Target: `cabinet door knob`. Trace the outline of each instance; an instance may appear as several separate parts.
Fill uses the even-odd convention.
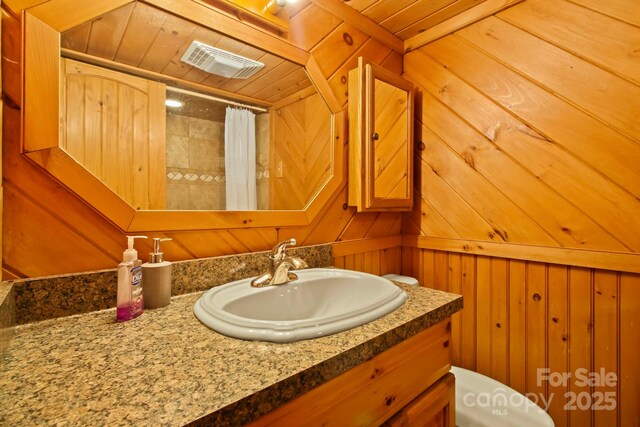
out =
[[[372,138],[375,142],[376,141],[379,139],[379,136],[377,132],[374,132],[372,136]]]

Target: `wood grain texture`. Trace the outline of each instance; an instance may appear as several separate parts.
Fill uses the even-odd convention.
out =
[[[63,58],[62,71],[63,86],[62,121],[62,140],[61,147],[135,209],[164,209],[166,194],[164,190],[166,185],[165,168],[156,167],[165,163],[165,111],[164,107],[165,85]]]
[[[306,215],[283,215],[275,210],[266,220],[245,212],[230,213],[219,223],[220,227],[244,221],[253,228],[208,230],[206,224],[210,223],[207,212],[203,212],[189,225],[193,231],[177,231],[166,233],[163,227],[183,223],[190,218],[175,211],[160,219],[154,211],[139,211],[132,221],[130,212],[119,213],[117,224],[110,222],[20,154],[20,121],[15,110],[10,110],[11,118],[4,121],[15,125],[4,136],[5,158],[4,179],[16,188],[16,198],[30,195],[29,203],[21,203],[20,219],[14,215],[8,216],[5,223],[4,268],[11,276],[28,277],[75,272],[90,269],[113,268],[121,257],[122,250],[126,242],[124,229],[128,229],[159,237],[168,236],[174,239],[165,249],[165,257],[171,261],[270,249],[279,239],[296,236],[301,244],[325,243],[348,239],[373,238],[400,235],[402,217],[398,214],[363,216],[346,207],[346,179],[334,184],[338,192],[314,205],[315,219],[304,227]],[[344,74],[360,55],[377,64],[384,64],[397,73],[400,63],[398,55],[391,55],[392,49],[356,29],[329,11],[322,9],[325,21],[342,30],[335,39],[325,37],[332,29],[309,24],[315,18],[313,13],[304,14],[302,10],[294,16],[301,26],[308,29],[305,48],[314,50],[320,59],[327,58],[329,62],[313,59],[317,64],[330,65],[326,69],[316,65],[313,76],[330,80],[331,84],[324,83],[335,96],[327,101],[338,118],[335,125],[340,128],[330,136],[342,142],[342,149],[330,154],[346,162],[345,122],[341,109],[347,103],[339,72]],[[400,249],[394,247],[372,252],[365,261],[358,254],[359,264],[374,270],[399,272]],[[45,217],[52,231],[63,237],[45,241],[48,255],[35,248],[44,245],[29,229],[29,221]],[[64,249],[59,246],[79,238],[83,252],[76,257],[96,260],[90,265],[74,256],[63,261],[54,255]],[[130,18],[146,20],[154,29],[138,37],[153,40],[165,21],[156,15],[141,15],[136,4]],[[20,26],[8,25],[13,37],[3,37],[3,41],[13,40],[12,51],[20,52]],[[120,48],[136,53],[135,41],[125,30]],[[25,250],[41,254],[37,266],[15,246],[21,240]],[[263,39],[265,49],[280,52],[273,35]],[[300,61],[306,61],[309,53],[298,48]],[[143,53],[130,57],[129,61],[142,61]],[[197,22],[200,18],[190,11],[187,19]],[[255,30],[245,30],[250,39],[256,40]],[[19,74],[15,74],[11,83],[20,87]],[[162,8],[168,5],[160,0],[149,3]],[[187,12],[183,5],[175,4],[176,12]],[[344,37],[346,31],[355,42],[350,45]],[[146,259],[147,249],[140,251],[141,258]],[[118,206],[103,199],[113,210]],[[227,28],[229,23],[225,20],[220,28]],[[54,162],[51,167],[65,166]],[[248,55],[256,54],[251,51],[243,51]],[[86,30],[80,32],[88,37]]]
[[[207,87],[262,100],[271,103],[311,85],[300,64],[294,63],[178,16],[174,15],[145,3],[135,2],[116,9],[64,32],[61,37],[61,47],[97,58],[118,62],[150,72],[161,73],[167,77],[180,79]],[[264,68],[248,79],[230,79],[207,73],[182,61],[182,56],[193,40],[264,63]]]
[[[281,210],[293,209],[302,210],[330,177],[331,151],[331,113],[321,97],[316,93],[272,112],[272,123],[274,135],[270,152],[272,164],[271,170],[274,176],[269,176],[273,183],[273,204],[272,209]]]
[[[399,0],[395,1],[381,0],[352,0],[345,3],[403,41],[427,31],[438,24],[466,11],[487,0]]]
[[[416,83],[422,93],[416,113],[420,181],[416,186],[425,206],[435,211],[431,216],[439,218],[452,228],[427,225],[418,221],[417,212],[404,220],[413,222],[415,234],[445,238],[479,236],[473,239],[537,245],[530,239],[539,239],[543,246],[635,253],[640,249],[640,198],[640,146],[637,134],[640,86],[625,73],[632,68],[633,58],[627,55],[625,61],[606,61],[607,65],[580,50],[587,45],[574,38],[551,37],[547,32],[568,25],[585,26],[585,35],[597,45],[610,44],[614,56],[611,34],[626,33],[616,45],[624,52],[634,48],[636,29],[619,20],[601,16],[600,12],[563,1],[553,2],[531,0],[519,4],[405,55],[405,76]],[[521,214],[507,214],[507,221],[517,220],[518,237],[492,211],[503,196],[521,210]],[[598,25],[607,25],[608,31],[586,30],[592,21]],[[524,228],[526,223],[535,224],[541,228]],[[458,206],[471,208],[450,208],[455,200]]]
[[[312,425],[379,425],[410,402],[446,374],[450,368],[450,357],[448,349],[450,323],[447,319],[400,343],[394,347],[351,369],[346,372],[250,423],[249,426]],[[444,396],[446,403],[440,406],[440,410],[448,403],[451,396],[448,387],[430,393],[432,398]]]
[[[530,394],[530,398],[541,405],[551,398],[549,412],[557,426],[585,426],[594,420],[595,425],[626,426],[635,425],[640,414],[635,403],[639,399],[637,358],[630,356],[637,348],[637,332],[629,327],[640,322],[640,301],[637,297],[638,274],[625,273],[561,265],[464,254],[461,265],[460,254],[404,246],[403,251],[412,251],[416,256],[403,255],[402,274],[422,278],[424,286],[462,293],[465,299],[465,309],[456,314],[459,327],[453,328],[452,341],[468,351],[453,351],[453,364],[480,372],[501,381],[520,392]],[[583,384],[580,375],[601,370],[616,378],[614,385],[591,387]],[[616,407],[608,410],[589,408],[602,391],[612,393]],[[564,393],[583,393],[583,403],[567,411],[564,405],[571,404],[570,396]],[[565,383],[545,378],[544,373],[572,373]],[[438,282],[428,281],[427,276],[440,277]]]

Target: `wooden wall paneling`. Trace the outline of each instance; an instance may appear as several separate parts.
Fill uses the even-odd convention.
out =
[[[526,392],[531,393],[540,401],[548,396],[548,384],[539,377],[538,370],[547,367],[547,306],[548,298],[547,275],[547,264],[529,262],[527,266],[526,279],[526,324],[527,342],[526,365]]]
[[[236,229],[228,230],[230,235],[240,242],[242,242],[247,248],[248,252],[263,251],[272,249],[277,243],[277,234],[275,229],[269,228],[258,228],[254,229]]]
[[[537,147],[546,148],[540,144],[536,132],[564,148],[574,157],[582,160],[620,186],[636,195],[640,194],[640,173],[637,169],[638,155],[632,141],[599,121],[543,89],[497,62],[487,57],[456,37],[448,37],[432,44],[421,50],[435,59],[441,64],[512,114],[517,116],[518,120],[536,131],[532,136],[526,128],[519,132],[520,126],[507,115],[503,115],[513,127],[515,136],[510,139],[514,144],[525,138],[537,139]],[[494,129],[489,135],[493,134],[496,143],[501,142],[494,136],[511,128],[506,126]],[[599,142],[606,139],[611,145],[604,146]],[[513,157],[519,159],[517,151],[510,151]],[[484,69],[486,73],[477,73],[477,69]],[[545,106],[545,108],[533,108],[533,106]],[[522,158],[524,165],[526,159]]]
[[[403,75],[403,55],[397,52],[392,50],[387,56],[381,63],[383,67],[399,75]]]
[[[626,0],[610,0],[606,2],[603,2],[599,0],[567,0],[571,2],[601,13],[605,15],[633,25],[640,26],[640,15],[638,12],[637,4],[632,1]]]
[[[340,239],[343,240],[349,240],[353,239],[360,238],[367,235],[367,231],[369,230],[375,221],[379,214],[375,212],[365,212],[367,213],[362,213],[352,216],[349,222],[341,234]]]
[[[337,195],[329,201],[315,219],[309,226],[302,228],[282,228],[278,230],[278,240],[281,241],[290,238],[296,238],[298,241],[298,245],[308,245],[336,241],[355,213],[355,209],[347,208],[342,208],[346,205],[347,195],[346,186],[344,186]]]
[[[418,272],[419,273],[417,269],[413,267],[412,262],[412,256],[413,252],[416,248],[409,247],[403,245],[400,250],[401,254],[401,274],[403,275],[412,276],[418,278]],[[421,282],[419,278],[418,280],[421,286],[423,282]]]
[[[415,0],[399,0],[394,2],[383,2],[379,1],[374,3],[365,9],[360,10],[360,13],[375,22],[379,23],[389,16],[395,15],[415,2]],[[446,0],[450,2],[454,0]]]
[[[88,170],[136,209],[165,208],[165,168],[156,166],[165,164],[165,137],[164,133],[165,113],[164,102],[166,85],[69,60],[63,59],[64,103],[61,107],[69,126],[63,128],[62,143],[65,150]],[[77,106],[81,106],[82,113],[78,114]]]
[[[353,269],[357,271],[363,271],[363,261],[364,253],[357,253],[359,254],[354,254],[354,260]]]
[[[405,5],[394,13],[379,18],[380,25],[384,28],[397,35],[404,40],[418,33],[418,28],[425,29],[426,25],[424,20],[438,11],[458,2],[454,0],[438,0],[429,2],[417,1]],[[364,13],[367,13],[365,9]]]
[[[526,393],[526,375],[527,369],[526,365],[527,345],[527,318],[526,305],[527,299],[526,274],[527,266],[525,261],[515,260],[509,260],[509,273],[508,306],[507,310],[509,315],[508,320],[509,341],[508,356],[509,375],[508,382],[509,386],[522,394]]]
[[[149,209],[166,209],[166,108],[165,104],[166,94],[166,89],[165,85],[150,85],[149,90],[149,115],[156,123],[150,123],[149,129],[148,144],[149,151],[148,160],[149,194]]]
[[[348,72],[357,67],[358,59],[361,56],[376,64],[381,63],[384,59],[390,55],[391,49],[370,37],[366,42],[347,59],[328,79],[329,84],[341,105],[345,106],[348,101]]]
[[[399,235],[401,231],[401,225],[402,217],[396,213],[384,212],[379,214],[374,222],[367,232],[365,237],[370,238],[380,237],[388,235]]]
[[[619,351],[618,394],[616,400],[620,417],[619,426],[633,426],[640,425],[640,407],[637,402],[640,395],[640,362],[638,344],[638,338],[640,323],[638,316],[640,309],[640,276],[625,273],[621,273],[618,297],[620,314],[619,333]]]
[[[640,390],[637,372],[637,326],[640,316],[638,292],[639,274],[620,273],[570,266],[473,255],[461,255],[417,247],[403,246],[402,274],[419,277],[439,277],[439,284],[426,279],[422,283],[433,288],[458,289],[458,276],[460,280],[459,292],[464,296],[465,307],[459,314],[460,323],[458,332],[454,327],[452,338],[453,350],[459,342],[460,350],[454,351],[454,364],[489,375],[523,393],[530,393],[532,400],[543,407],[550,402],[549,412],[557,425],[577,426],[590,425],[635,425],[640,415],[636,404]],[[593,386],[582,380],[591,372],[602,373],[601,368],[618,378],[611,387],[599,385]],[[598,397],[600,392],[614,393],[615,408],[607,411],[601,407],[608,404]],[[570,374],[564,381],[559,377],[565,373]],[[500,329],[496,325],[503,319]],[[573,409],[566,411],[565,404]]]
[[[523,0],[486,0],[449,19],[406,39],[404,45],[404,51],[409,52],[417,49],[433,41],[452,33],[457,30],[510,7],[522,1]]]
[[[569,271],[568,299],[569,309],[569,367],[568,372],[574,372],[578,369],[587,369],[590,373],[594,370],[592,352],[594,344],[593,335],[594,328],[593,319],[593,273],[591,269],[571,267]],[[568,413],[570,426],[592,425],[592,412],[588,410],[577,408]],[[581,393],[591,395],[591,386],[583,385],[574,381],[569,381],[569,392],[577,396]]]
[[[108,254],[112,261],[101,266],[109,265],[122,258],[122,251],[127,242],[115,226],[103,220],[96,212],[80,201],[67,190],[50,179],[46,173],[31,163],[21,158],[19,145],[20,119],[18,110],[9,107],[3,102],[3,175],[5,187],[11,185],[27,194],[36,195],[36,202],[53,218],[61,218],[85,238],[93,242],[94,247],[93,251],[100,249]],[[11,240],[12,236],[31,234],[31,221],[15,223],[13,219],[30,218],[31,211],[22,211],[19,217],[5,219],[4,263],[6,267],[20,272],[22,276],[33,277],[38,275],[36,269],[47,269],[49,274],[59,274],[78,270],[57,270],[58,256],[53,259],[43,256],[37,265],[32,265],[30,257],[24,258],[10,256],[7,245],[26,245],[26,242],[19,243]],[[61,241],[47,241],[48,253],[55,254]],[[43,239],[35,242],[38,247],[43,247]],[[27,204],[29,208],[33,208],[36,213],[40,211],[31,204]],[[53,219],[46,222],[51,225],[58,223]]]
[[[344,257],[344,268],[347,269],[353,270],[355,266],[355,255],[348,255]]]
[[[640,141],[640,124],[636,119],[640,111],[640,87],[566,51],[536,37],[495,17],[491,17],[455,33],[477,48],[498,59],[507,66],[528,78],[549,92],[555,93],[628,136]],[[536,52],[535,58],[531,55],[526,52]]]
[[[490,263],[491,275],[490,283],[491,291],[491,314],[490,318],[491,326],[491,377],[505,384],[508,382],[508,364],[509,332],[508,315],[509,299],[508,266],[506,259],[492,258]]]
[[[571,154],[561,149],[555,144],[540,144],[540,139],[523,132],[514,132],[511,137],[496,138],[494,142],[520,162],[524,164],[542,180],[555,188],[569,201],[578,207],[597,223],[604,227],[618,240],[630,248],[637,248],[640,243],[635,233],[629,234],[629,229],[640,229],[640,218],[636,213],[640,208],[640,202],[623,187],[637,185],[627,175],[622,188],[614,184],[607,178],[597,173]],[[497,69],[486,63],[482,65],[476,64],[471,71],[466,61],[463,66],[459,57],[452,62],[451,58],[457,56],[454,52],[458,49],[466,50],[464,57],[475,56],[477,60],[490,62],[489,58],[483,57],[471,48],[467,48],[452,36],[437,42],[425,49],[437,57],[439,61],[466,80],[487,80],[478,84],[485,92],[490,84],[492,88],[488,96],[495,98],[502,98],[504,93],[503,89],[496,90],[499,79],[512,79],[516,76],[504,68]],[[504,85],[511,88],[508,98],[518,97],[519,104],[523,104],[522,100],[530,97],[538,90],[534,85],[529,92],[522,92],[520,81]],[[484,77],[476,78],[478,67],[487,69],[487,73],[481,73]],[[557,124],[565,128],[582,128],[582,126],[570,126]],[[615,163],[608,163],[607,168],[614,169]],[[602,157],[598,161],[601,166],[605,163]],[[438,45],[438,52],[430,48]],[[608,194],[608,198],[602,198],[601,194]],[[582,140],[583,151],[587,148]],[[531,156],[532,150],[536,152],[536,156]],[[448,60],[441,59],[448,54]],[[619,227],[620,222],[624,223],[624,227]],[[539,102],[531,100],[535,106]],[[587,121],[589,117],[581,113]]]
[[[596,248],[625,249],[622,245],[606,231],[565,199],[562,186],[546,184],[527,167],[529,162],[522,155],[513,159],[512,138],[535,138],[522,135],[528,132],[534,133],[465,83],[436,63],[429,57],[422,55],[422,50],[407,55],[407,74],[428,93],[423,94],[424,109],[429,112],[427,119],[436,132],[457,148],[456,151],[520,206],[524,207],[528,213],[563,246],[588,246]],[[466,120],[464,122],[433,97],[437,97]],[[594,200],[583,200],[582,206],[594,204]],[[477,132],[484,132],[485,138],[481,137]],[[505,168],[509,168],[510,173],[505,173]],[[565,191],[574,191],[572,186]],[[473,130],[468,128],[469,124],[474,126]],[[480,104],[484,108],[476,108]]]
[[[342,2],[337,0],[309,0],[312,2],[346,21],[351,23],[355,27],[364,32],[371,35],[375,39],[399,52],[403,52],[403,45],[402,40],[380,27],[370,20]]]
[[[445,260],[448,261],[444,271],[447,273],[447,291],[456,294],[461,294],[462,282],[462,254],[445,253]],[[453,363],[459,365],[462,355],[462,340],[461,321],[462,313],[458,312],[451,317],[451,355]],[[463,301],[465,308],[467,301]]]
[[[327,77],[331,75],[344,63],[345,59],[350,57],[369,37],[349,24],[343,23],[330,34],[323,39],[321,43],[316,46],[310,51],[317,62],[323,74]]]
[[[444,284],[438,284],[436,281],[436,267],[435,251],[425,250],[414,250],[413,257],[413,263],[414,267],[417,266],[421,273],[419,275],[419,281],[421,285],[435,289],[439,286],[446,287],[446,275]]]
[[[444,7],[418,21],[410,26],[404,28],[396,34],[405,40],[417,35],[426,30],[451,19],[457,15],[483,2],[485,0],[456,0]]]
[[[640,61],[634,51],[640,40],[640,28],[625,23],[566,1],[544,0],[529,0],[497,15],[501,18],[565,49],[596,64],[602,68],[636,83],[640,83]],[[637,12],[631,15],[637,16]]]
[[[476,371],[487,376],[491,376],[491,351],[492,343],[491,304],[487,304],[487,301],[492,301],[491,288],[491,259],[487,257],[477,257],[476,262],[476,331],[477,335],[476,342]]]
[[[420,164],[416,167],[421,169],[421,180],[415,182],[420,184],[422,198],[426,197],[439,215],[442,216],[458,235],[463,236],[473,236],[480,240],[487,240],[494,239],[502,242],[501,234],[496,233],[491,225],[477,212],[469,204],[463,197],[453,190],[443,177],[439,175],[437,169],[429,164],[424,159],[420,159]]]
[[[448,293],[450,286],[448,281],[449,277],[449,273],[448,269],[449,263],[449,256],[447,253],[439,251],[435,251],[433,258],[434,267],[433,278],[433,282],[438,290],[447,291]]]
[[[593,317],[594,321],[593,364],[594,372],[619,374],[619,346],[620,338],[618,310],[619,306],[619,274],[615,272],[595,270],[594,278]],[[620,395],[618,389],[619,380],[617,378],[610,387],[601,381],[592,388],[592,398],[590,404],[599,409],[594,411],[594,421],[596,425],[617,425],[617,404],[613,405],[612,410],[609,400],[617,401]],[[585,404],[579,398],[575,405]],[[605,400],[599,400],[598,395],[604,396]],[[607,377],[601,376],[602,381]]]
[[[29,276],[33,277],[80,271],[100,270],[105,265],[116,265],[121,260],[101,248],[96,247],[95,243],[77,231],[78,225],[66,223],[59,217],[51,213],[48,208],[12,184],[7,183],[3,186],[5,202],[3,216],[7,225],[3,241],[3,261],[11,271],[20,276]],[[58,260],[54,263],[46,261],[53,252]],[[21,259],[29,259],[34,261],[25,266]],[[90,257],[77,255],[91,253]]]
[[[505,243],[459,239],[452,239],[426,236],[410,235],[403,235],[403,245],[416,246],[438,250],[469,254],[503,257],[528,261],[535,261],[609,270],[636,273],[640,273],[640,254],[632,253],[586,250]]]
[[[390,249],[384,249],[379,252],[379,258],[380,270],[379,274],[382,276],[393,272],[394,271],[393,267],[393,263],[395,258],[395,256]],[[399,268],[396,273],[397,275],[400,270]]]
[[[290,22],[289,40],[297,46],[305,50],[310,50],[320,42],[332,31],[343,22],[340,18],[313,4],[310,4],[292,18]]]
[[[531,218],[526,210],[521,208],[501,192],[496,190],[492,183],[484,177],[466,161],[455,153],[439,138],[425,138],[423,129],[423,141],[429,154],[427,162],[448,185],[457,193],[484,219],[490,224],[494,232],[500,236],[505,241],[553,246],[557,246],[557,242],[538,224]]]
[[[451,238],[459,238],[460,236],[455,230],[447,221],[444,216],[437,211],[431,203],[430,203],[415,190],[414,197],[414,205],[412,211],[403,217],[403,234],[422,234],[433,235]],[[413,160],[417,162],[419,167],[424,164],[417,158]]]
[[[429,117],[428,122],[445,140],[465,161],[518,206],[548,234],[557,242],[564,246],[573,246],[583,244],[586,236],[596,235],[606,241],[614,240],[587,218],[582,219],[583,214],[548,186],[540,184],[540,180],[498,149],[486,139],[470,129],[466,128],[466,124],[448,111],[429,94],[425,93],[423,97],[423,106]],[[566,232],[567,229],[572,230],[576,229],[576,235]],[[480,114],[487,115],[486,110]]]
[[[549,265],[548,272],[548,363],[549,372],[558,373],[569,372],[569,328],[568,266]],[[554,420],[556,426],[560,427],[568,425],[568,413],[565,409],[566,401],[565,397],[569,390],[569,381],[549,381],[548,389],[550,402],[548,411]]]
[[[477,370],[476,357],[478,336],[476,332],[477,328],[477,311],[478,303],[476,281],[476,257],[469,255],[461,255],[461,283],[460,292],[465,297],[463,301],[464,307],[460,314],[460,328],[458,332],[452,331],[460,334],[461,344],[460,342],[461,356],[458,362],[453,361],[466,369]]]

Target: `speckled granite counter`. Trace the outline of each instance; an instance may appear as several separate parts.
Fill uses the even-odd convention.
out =
[[[393,313],[358,328],[321,338],[287,344],[242,341],[220,335],[200,323],[192,313],[192,307],[202,292],[175,297],[169,307],[146,311],[142,317],[122,324],[116,323],[114,309],[26,325],[17,327],[0,369],[0,425],[74,425],[145,426],[197,424],[224,425],[239,425],[249,421],[333,378],[461,309],[462,297],[429,289],[403,286],[409,296],[407,302]]]

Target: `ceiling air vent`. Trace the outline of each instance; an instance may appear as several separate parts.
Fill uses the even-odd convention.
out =
[[[193,41],[180,60],[207,72],[228,78],[247,79],[264,67],[264,64],[205,44],[197,41]]]

